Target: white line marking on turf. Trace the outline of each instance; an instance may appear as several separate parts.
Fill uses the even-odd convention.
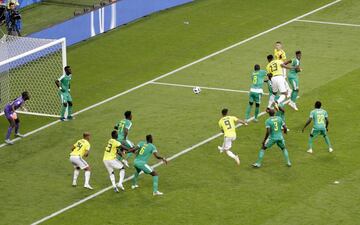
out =
[[[249,93],[249,91],[241,90],[230,89],[222,88],[211,87],[199,86],[201,89],[208,90],[224,91],[229,92],[247,93]],[[157,82],[153,82],[151,84],[159,85],[170,86],[179,87],[192,88],[196,86],[180,84],[171,83]],[[268,93],[264,93],[264,95],[269,95]]]
[[[334,25],[345,26],[356,27],[360,27],[360,24],[353,24],[345,23],[329,22],[323,21],[307,20],[303,20],[299,19],[296,21],[300,22],[313,23],[321,24]]]
[[[324,9],[340,2],[342,0],[337,0],[323,6],[302,15],[276,26],[255,35],[232,45],[202,58],[193,62],[178,68],[172,71],[162,75],[154,79],[148,81],[144,83],[120,93],[102,101],[90,106],[83,109],[73,114],[75,116],[79,114],[101,105],[113,100],[128,93],[138,89],[170,75],[187,68],[198,63],[220,54],[238,46],[250,41],[254,39],[286,25],[293,22]],[[55,121],[50,123],[32,131],[25,134],[25,137],[29,136],[40,131],[45,129],[60,122],[61,121]],[[2,143],[0,146],[0,149],[8,144]],[[15,142],[21,139],[20,138],[16,138],[12,140]]]

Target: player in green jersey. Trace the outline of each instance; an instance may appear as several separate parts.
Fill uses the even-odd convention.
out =
[[[266,127],[266,132],[264,140],[262,144],[262,147],[259,152],[257,161],[253,164],[253,167],[258,168],[260,168],[265,152],[265,150],[271,147],[272,145],[277,144],[280,148],[282,151],[283,155],[285,159],[286,165],[290,167],[291,165],[288,152],[285,145],[285,141],[282,134],[282,129],[286,135],[287,131],[287,128],[284,121],[279,117],[275,116],[275,112],[272,108],[268,110],[270,116],[271,117],[267,119],[265,123]]]
[[[329,123],[328,114],[325,110],[321,109],[321,105],[322,105],[320,101],[316,101],[315,104],[315,109],[310,112],[310,116],[303,129],[302,130],[303,133],[305,129],[313,120],[313,127],[311,131],[308,143],[309,146],[308,153],[313,153],[312,147],[313,141],[319,134],[323,136],[328,147],[329,152],[333,152],[329,137],[327,135],[328,127]]]
[[[66,66],[64,69],[65,73],[59,79],[55,81],[55,83],[59,89],[59,95],[61,99],[62,105],[60,113],[60,119],[61,121],[65,121],[65,113],[67,109],[67,119],[71,120],[72,118],[73,120],[72,114],[72,110],[73,106],[72,99],[70,92],[70,84],[72,77],[72,72],[70,66]]]
[[[114,129],[118,131],[118,136],[117,140],[121,143],[128,148],[133,148],[134,146],[134,144],[128,139],[128,135],[130,130],[132,126],[132,113],[131,111],[127,111],[124,113],[124,117],[126,118],[123,119],[115,125]],[[131,153],[127,153],[127,158],[131,156],[133,154]],[[118,156],[118,159],[121,160],[121,156]],[[126,166],[128,166],[127,163]]]
[[[297,104],[296,106],[296,101],[298,96],[299,90],[299,82],[298,73],[302,71],[302,70],[300,67],[301,51],[296,51],[296,56],[295,58],[291,60],[291,66],[294,68],[290,69],[290,71],[288,77],[289,83],[291,87],[292,90],[289,105],[291,107],[295,110],[298,111]]]
[[[258,120],[259,109],[263,92],[262,86],[263,88],[264,79],[267,73],[265,70],[260,70],[260,67],[257,63],[254,67],[254,71],[251,76],[252,83],[251,86],[249,96],[249,105],[247,106],[246,113],[246,120],[247,122],[250,118],[250,114],[252,106],[255,101],[255,110],[254,121],[257,122]]]
[[[146,142],[144,141],[139,142],[134,151],[136,151],[136,157],[134,162],[135,172],[132,182],[132,189],[138,188],[137,181],[140,172],[142,171],[146,174],[150,174],[153,178],[153,194],[154,196],[159,195],[163,195],[163,193],[159,191],[158,190],[158,176],[157,172],[150,167],[147,163],[151,155],[152,155],[157,159],[161,160],[166,164],[167,164],[167,160],[165,158],[158,155],[158,152],[154,144],[153,145],[153,140],[152,135],[147,135],[146,138]]]

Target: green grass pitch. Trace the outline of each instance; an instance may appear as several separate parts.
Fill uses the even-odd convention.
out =
[[[159,80],[165,83],[243,90],[249,90],[249,76],[255,63],[265,66],[267,54],[272,53],[274,41],[282,40],[289,59],[299,48],[303,53],[302,66],[304,70],[300,75],[300,96],[298,103],[300,111],[296,112],[287,106],[286,120],[290,131],[285,137],[293,167],[287,169],[279,150],[275,147],[266,152],[263,167],[255,170],[249,166],[255,161],[265,131],[264,122],[267,116],[262,116],[259,121],[237,129],[238,138],[234,144],[233,151],[239,154],[242,164],[238,167],[229,157],[219,154],[216,146],[222,143],[222,138],[215,139],[171,161],[169,165],[156,167],[159,174],[159,189],[166,194],[160,197],[152,197],[151,177],[142,175],[139,179],[140,190],[132,191],[129,182],[125,183],[126,192],[116,194],[110,190],[43,223],[52,225],[67,224],[196,224],[317,225],[360,225],[359,203],[360,199],[359,137],[360,127],[358,122],[360,105],[358,98],[360,72],[358,51],[360,31],[358,27],[309,23],[296,21],[199,63]],[[109,186],[110,181],[102,161],[103,151],[113,126],[127,109],[133,110],[133,127],[129,136],[132,141],[139,142],[150,132],[161,154],[169,157],[218,133],[217,121],[222,107],[228,107],[231,113],[243,119],[248,100],[248,94],[203,89],[200,95],[193,94],[191,88],[150,84],[78,115],[75,121],[57,124],[17,142],[14,146],[0,148],[0,225],[30,224],[68,206]],[[200,0],[187,5],[153,15],[69,48],[68,57],[74,73],[72,89],[76,112],[91,105],[268,29],[331,2],[327,0],[309,1],[272,1]],[[92,168],[91,184],[96,190],[88,191],[81,186],[71,188],[72,167],[68,159],[70,147],[85,130],[92,133],[92,149],[88,161]],[[309,128],[302,134],[301,130],[316,100],[321,100],[330,117],[329,135],[335,151],[329,154],[321,136],[315,141],[313,155],[306,153]],[[360,24],[360,2],[353,0],[345,0],[304,18],[308,20]],[[27,133],[54,120],[22,115],[22,132]],[[1,134],[5,135],[7,122],[2,118],[0,122]],[[265,110],[268,97],[264,97],[261,111]],[[133,174],[133,168],[127,169],[127,177]],[[82,172],[77,183],[83,184]],[[274,8],[282,12],[275,15]]]

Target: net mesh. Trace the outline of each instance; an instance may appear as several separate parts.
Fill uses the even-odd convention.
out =
[[[25,90],[30,93],[31,99],[26,104],[26,108],[29,113],[39,115],[54,116],[58,115],[61,106],[59,103],[58,90],[53,82],[62,75],[63,67],[63,56],[62,47],[62,43],[59,42],[55,44],[54,40],[40,39],[23,37],[5,36],[0,39],[0,110],[3,112],[5,105],[20,95]]]

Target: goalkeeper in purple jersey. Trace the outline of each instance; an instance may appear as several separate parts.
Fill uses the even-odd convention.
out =
[[[25,102],[26,101],[30,99],[29,93],[25,90],[20,96],[11,102],[6,105],[4,109],[4,114],[10,125],[9,125],[5,140],[6,143],[12,145],[13,141],[10,140],[10,136],[12,132],[12,131],[15,127],[15,136],[19,137],[23,137],[24,136],[19,133],[19,129],[20,121],[18,117],[17,118],[16,110],[20,108]]]

